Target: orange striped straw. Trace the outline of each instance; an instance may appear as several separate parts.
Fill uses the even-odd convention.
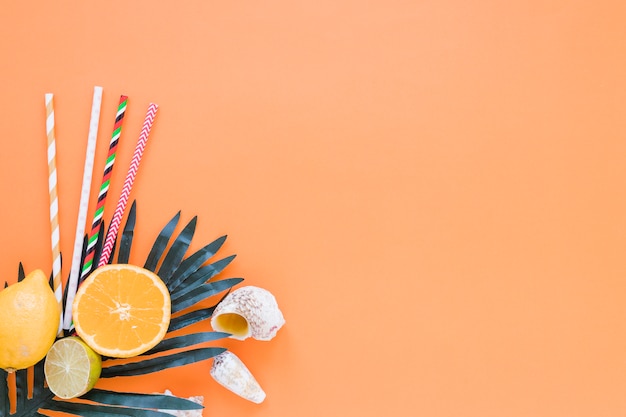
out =
[[[47,155],[48,161],[49,181],[50,218],[51,230],[52,262],[53,289],[60,308],[62,313],[62,282],[61,267],[60,244],[60,233],[58,217],[57,175],[56,166],[56,150],[54,109],[53,94],[45,93],[46,117],[46,125],[48,146]],[[62,316],[59,325],[59,334],[62,334]]]

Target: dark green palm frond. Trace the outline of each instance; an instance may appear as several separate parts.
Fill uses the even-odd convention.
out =
[[[225,295],[212,307],[199,309],[175,316],[171,319],[166,338],[151,350],[143,355],[108,366],[109,361],[105,357],[101,378],[124,377],[146,374],[210,359],[227,349],[219,347],[199,347],[205,343],[209,343],[230,336],[222,332],[199,332],[170,337],[171,332],[181,330],[211,317],[217,305],[243,278],[228,278],[215,281],[209,281],[218,275],[235,259],[234,255],[206,264],[223,246],[227,236],[220,237],[189,256],[185,256],[195,232],[197,217],[193,218],[173,240],[170,248],[166,251],[180,218],[180,210],[159,233],[146,260],[145,268],[157,273],[169,287],[172,304],[172,312],[177,313],[194,306],[210,297],[225,291]],[[0,417],[19,417],[44,416],[39,411],[57,411],[76,416],[90,417],[125,416],[168,417],[166,413],[157,410],[185,410],[203,408],[191,401],[172,396],[123,392],[105,391],[95,388],[80,398],[93,403],[85,403],[57,398],[47,387],[44,380],[44,359],[33,367],[32,384],[32,398],[28,397],[28,370],[17,371],[13,379],[6,371],[0,370]],[[133,203],[121,236],[114,241],[120,245],[116,263],[128,263],[137,219],[136,203]],[[93,263],[98,264],[106,234],[104,224],[101,223]],[[10,414],[10,387],[16,393],[15,414]],[[24,279],[25,273],[21,263],[18,270],[18,280]],[[82,257],[84,258],[87,242],[85,238]],[[16,385],[9,387],[9,380]],[[113,263],[113,255],[108,262]]]
[[[120,246],[117,259],[117,263],[122,264],[127,264],[129,260],[131,247],[133,238],[134,230],[136,219],[136,201],[133,201],[131,208],[129,212],[125,226],[121,237]]]
[[[75,293],[78,287],[81,283],[80,276],[80,270],[82,270],[82,266],[85,260],[88,243],[88,236],[89,235],[85,234],[83,239],[83,243],[81,253],[81,257],[79,265],[81,265],[79,272],[79,279],[77,279],[73,288],[69,288],[70,281],[69,276],[72,272],[68,273],[68,278],[66,281],[67,286],[63,292],[62,303],[62,317],[64,317],[67,304],[67,297],[70,290],[71,290]],[[64,330],[65,336],[69,335],[69,332]]]
[[[99,225],[98,236],[96,241],[95,248],[94,257],[92,265],[93,265],[92,270],[96,268],[99,263],[100,258],[105,239],[105,233],[106,227],[104,218]]]
[[[23,417],[40,416],[39,410],[61,411],[78,416],[105,416],[118,415],[159,417],[169,416],[169,414],[153,411],[157,409],[176,410],[187,410],[204,408],[202,406],[189,400],[167,395],[117,392],[94,389],[79,398],[92,401],[100,404],[81,404],[58,398],[44,385],[44,359],[33,367],[33,389],[32,398],[28,398],[27,370],[17,371],[15,377],[16,403],[15,414],[9,414],[10,406],[6,371],[0,370],[0,417]],[[113,407],[119,405],[125,408]]]
[[[34,371],[33,395],[32,398],[28,398],[28,383],[27,370],[20,370],[15,372],[15,385],[14,387],[16,394],[15,414],[10,414],[11,401],[9,397],[8,374],[5,370],[0,371],[0,417],[30,417],[34,415],[41,415],[36,412],[45,406],[55,396],[44,386],[43,379],[43,360],[33,367]]]
[[[237,255],[233,255],[215,262],[199,269],[189,276],[176,287],[170,290],[171,296],[174,299],[178,299],[187,294],[192,290],[205,283],[225,269]]]
[[[153,348],[143,354],[144,355],[150,355],[170,350],[178,349],[200,344],[225,338],[230,336],[230,334],[222,332],[213,331],[211,332],[206,332],[196,333],[165,339],[163,340]]]
[[[194,402],[189,400],[168,395],[158,394],[129,393],[125,392],[123,393],[98,389],[93,389],[81,397],[81,399],[92,401],[103,404],[124,406],[137,408],[138,407],[145,408],[171,410],[187,410],[202,409],[203,406]]]
[[[101,405],[81,403],[58,400],[52,400],[46,408],[47,410],[58,411],[84,417],[104,417],[119,416],[142,417],[171,417],[171,414],[153,410],[140,408],[120,407]]]
[[[86,254],[89,241],[86,233],[83,240],[83,244],[82,246],[79,272],[77,281],[76,282],[76,286],[73,291],[75,293],[78,287],[85,280],[89,274],[82,278],[82,270],[85,263]],[[63,316],[65,313],[65,308],[67,305],[67,300],[68,288],[63,293]],[[68,275],[68,280],[66,281],[69,285],[70,280]],[[92,266],[91,270],[95,269],[93,266],[93,260],[92,262]]]
[[[8,382],[8,372],[4,371],[5,370],[0,370],[0,417],[5,417],[9,414],[10,408],[10,404]]]
[[[210,297],[233,287],[243,281],[243,278],[230,278],[204,284],[203,284],[192,290],[184,297],[172,300],[172,313],[178,312],[190,307]]]
[[[20,409],[24,409],[28,398],[28,375],[27,377],[28,369],[23,369],[15,372],[16,386],[16,393],[17,403],[16,407]]]
[[[20,262],[18,268],[18,282],[22,281],[25,277],[25,273],[24,268],[22,262]]]
[[[196,272],[204,263],[214,256],[217,251],[221,248],[226,239],[226,236],[222,236],[185,259],[175,271],[167,282],[168,290],[171,292],[192,274]]]
[[[166,369],[190,364],[209,359],[227,350],[224,348],[213,347],[201,348],[181,352],[165,356],[161,356],[145,360],[107,367],[102,368],[101,378],[108,378],[112,377],[141,375],[160,371]]]
[[[190,244],[194,234],[197,221],[197,217],[194,217],[185,227],[176,238],[166,255],[157,273],[158,276],[167,284],[175,270],[178,268]]]
[[[180,218],[181,212],[179,211],[165,226],[157,237],[145,263],[144,268],[154,272],[162,255],[166,248]]]
[[[43,395],[52,394],[47,388],[44,383],[45,382],[44,367],[45,359],[36,364],[33,368],[33,398],[39,397]]]
[[[230,292],[230,289],[216,304],[211,307],[192,311],[183,315],[181,315],[171,319],[169,327],[167,332],[172,332],[189,326],[201,321],[211,318],[216,307]]]
[[[212,308],[199,309],[186,314],[171,319],[168,329],[168,332],[171,332],[182,329],[198,322],[211,318],[215,308],[211,307]]]

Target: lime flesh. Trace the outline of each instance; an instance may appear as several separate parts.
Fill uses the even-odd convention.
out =
[[[100,376],[101,370],[101,357],[78,337],[66,337],[56,341],[48,353],[44,365],[44,370],[46,381],[50,390],[57,396],[64,399],[74,398],[84,394],[93,388]]]

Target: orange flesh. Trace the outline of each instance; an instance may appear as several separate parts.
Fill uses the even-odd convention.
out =
[[[95,272],[80,287],[75,300],[74,319],[77,332],[97,352],[110,356],[127,357],[142,353],[157,344],[164,336],[170,321],[170,299],[164,284],[157,276],[135,266],[130,269],[109,269],[99,273]]]

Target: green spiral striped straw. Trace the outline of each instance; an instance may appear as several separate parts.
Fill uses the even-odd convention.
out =
[[[79,284],[89,275],[93,268],[95,252],[95,248],[102,223],[107,194],[110,186],[110,182],[116,158],[116,153],[122,130],[122,125],[127,105],[128,97],[122,94],[118,106],[112,135],[107,156],[101,185],[99,191],[96,210],[94,214],[85,257],[80,277]]]

